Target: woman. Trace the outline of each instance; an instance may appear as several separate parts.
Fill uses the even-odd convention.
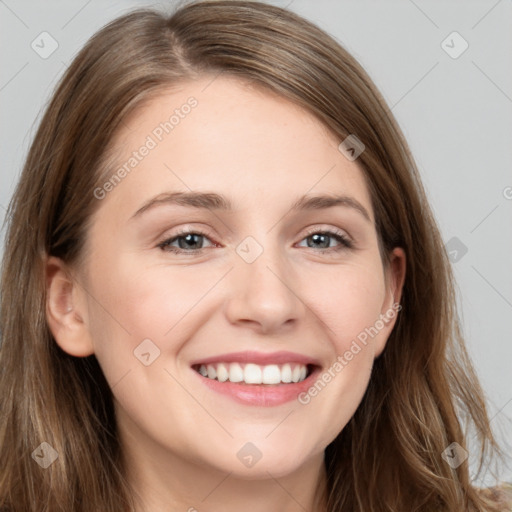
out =
[[[467,452],[480,445],[479,460],[484,463],[489,449],[498,452],[483,396],[459,332],[450,265],[407,144],[378,91],[359,64],[323,31],[291,12],[258,2],[217,1],[187,3],[169,17],[147,10],[133,12],[110,23],[88,42],[64,75],[43,118],[12,201],[2,274],[1,449],[0,505],[11,511],[110,511],[211,510],[420,511],[504,511],[506,495],[491,500],[470,483]],[[476,439],[466,438],[461,417],[473,426]]]

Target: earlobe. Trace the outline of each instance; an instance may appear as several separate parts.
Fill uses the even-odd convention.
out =
[[[47,259],[46,266],[46,316],[49,327],[57,344],[68,354],[78,357],[85,357],[94,353],[93,346],[86,321],[86,303],[80,288],[69,269],[61,259],[52,256]]]

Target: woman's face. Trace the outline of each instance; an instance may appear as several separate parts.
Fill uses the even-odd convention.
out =
[[[128,449],[154,460],[184,460],[250,478],[286,475],[319,456],[353,416],[367,388],[374,360],[383,350],[398,313],[392,305],[399,300],[405,258],[398,248],[392,256],[392,263],[386,271],[381,261],[370,197],[357,161],[350,161],[338,148],[339,142],[315,118],[282,98],[252,89],[230,78],[207,77],[155,98],[126,121],[114,140],[118,163],[92,198],[99,203],[90,225],[87,257],[74,298],[74,316],[81,324],[79,336],[70,341],[64,333],[56,334],[57,343],[74,355],[95,354],[113,391],[120,431]]]

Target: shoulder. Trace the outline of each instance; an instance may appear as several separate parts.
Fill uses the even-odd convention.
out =
[[[512,483],[504,482],[498,485],[493,487],[483,488],[477,488],[477,491],[483,496],[501,506],[500,510],[503,512],[512,512]]]

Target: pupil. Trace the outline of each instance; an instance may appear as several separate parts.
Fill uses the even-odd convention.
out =
[[[185,249],[189,248],[194,245],[194,240],[191,239],[194,237],[202,237],[202,235],[194,234],[187,234],[187,235],[180,238],[179,240],[179,244],[180,248]],[[181,242],[182,240],[186,240],[186,241],[183,245]],[[192,248],[196,248],[194,247],[192,247]]]
[[[322,243],[322,247],[328,247],[329,245],[328,240],[328,236],[324,234],[315,234],[310,237],[316,242],[320,241],[319,240],[319,237],[322,237],[324,240],[324,243]],[[325,243],[325,242],[327,239],[327,243]]]

